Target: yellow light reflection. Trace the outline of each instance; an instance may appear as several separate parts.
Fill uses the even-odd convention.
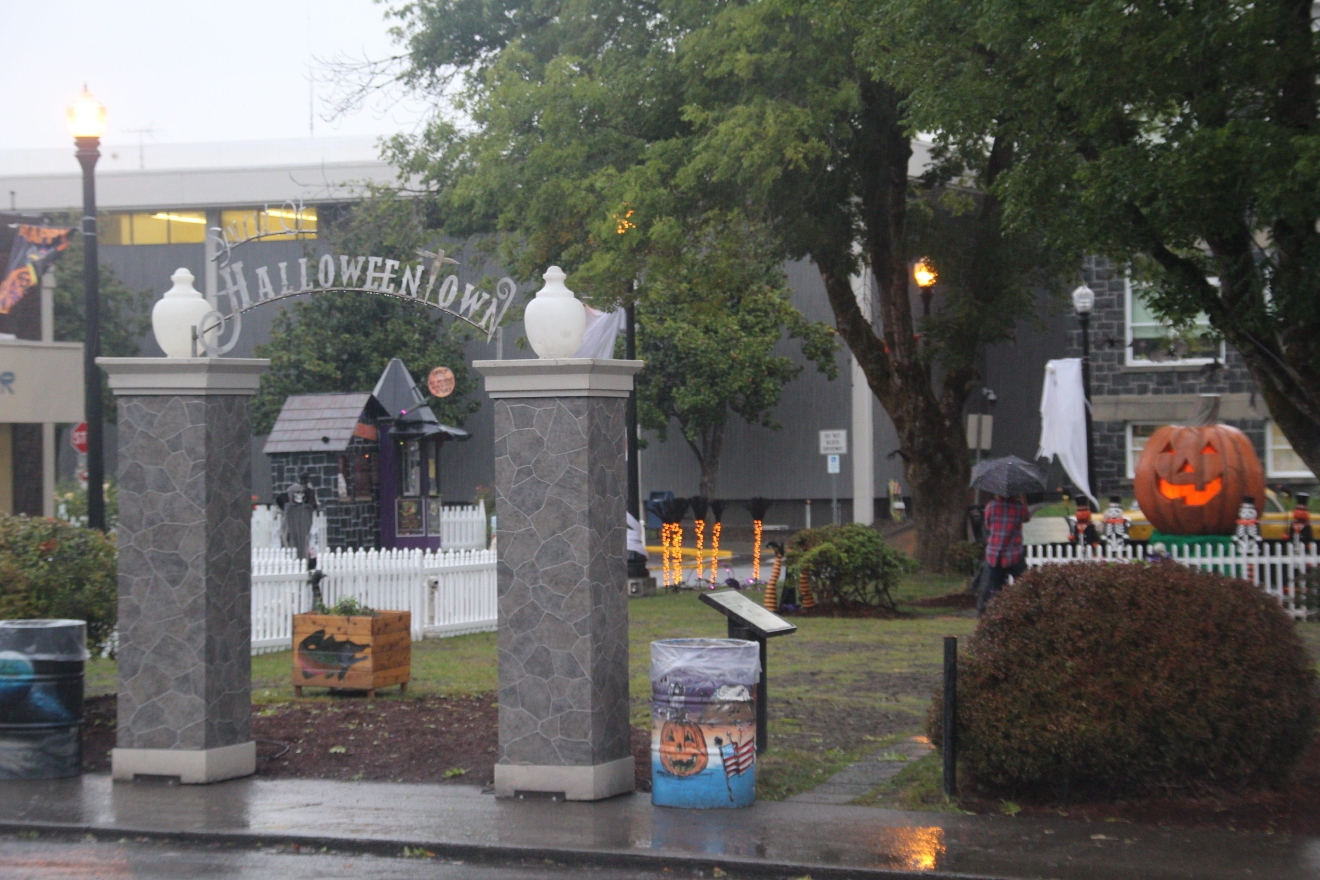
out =
[[[932,870],[938,867],[939,860],[946,850],[942,827],[891,827],[883,829],[884,844],[900,867],[910,870]]]

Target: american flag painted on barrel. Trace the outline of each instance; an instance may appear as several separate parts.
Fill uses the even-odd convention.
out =
[[[755,763],[755,738],[751,737],[743,741],[721,746],[720,751],[726,777],[741,775],[753,767]]]

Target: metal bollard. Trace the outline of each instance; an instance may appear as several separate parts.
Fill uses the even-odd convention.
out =
[[[957,637],[944,637],[943,696],[943,742],[942,746],[943,760],[943,793],[948,797],[955,796],[957,788],[956,774],[957,746],[956,736],[957,682]]]

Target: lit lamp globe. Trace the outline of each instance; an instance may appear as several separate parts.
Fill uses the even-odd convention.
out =
[[[1095,300],[1095,295],[1094,291],[1084,284],[1075,289],[1072,293],[1072,298],[1075,310],[1078,315],[1088,315],[1093,311]]]
[[[551,266],[543,276],[546,284],[526,307],[524,317],[527,340],[539,358],[572,358],[581,346],[585,330],[586,316],[584,306],[565,285],[566,274],[557,266]]]
[[[76,139],[91,138],[99,139],[104,133],[106,125],[106,108],[90,93],[85,84],[83,91],[67,109],[66,114],[67,122],[71,133]]]
[[[195,279],[190,270],[181,267],[170,277],[174,284],[153,307],[152,314],[153,332],[158,344],[167,357],[183,358],[195,356],[193,346],[193,329],[199,326],[204,315],[211,311],[211,304],[192,286]]]

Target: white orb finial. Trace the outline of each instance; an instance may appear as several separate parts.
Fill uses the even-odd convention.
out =
[[[157,342],[167,357],[196,357],[193,348],[193,328],[199,324],[202,317],[211,310],[211,306],[193,286],[195,278],[187,268],[181,267],[170,277],[174,284],[154,306],[152,312],[152,328]]]
[[[526,307],[524,318],[528,342],[540,358],[572,358],[581,346],[585,330],[586,317],[584,306],[565,285],[566,275],[559,266],[551,266],[544,274],[545,285]]]

